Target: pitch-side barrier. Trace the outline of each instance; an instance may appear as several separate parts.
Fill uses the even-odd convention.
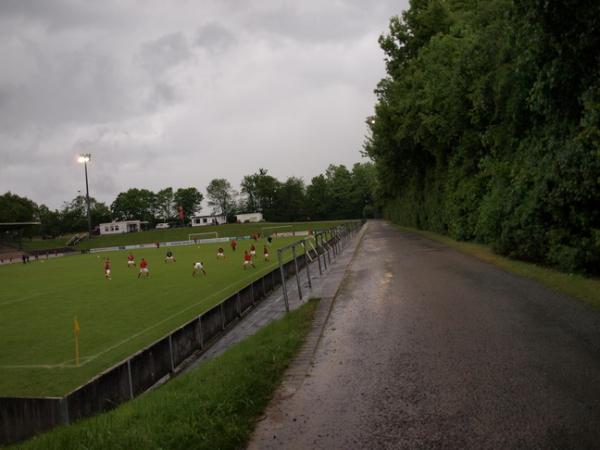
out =
[[[312,236],[285,247],[292,250],[293,257],[286,261],[279,250],[279,266],[162,338],[96,376],[86,383],[62,397],[0,397],[0,446],[20,441],[58,426],[72,423],[80,419],[110,410],[144,392],[166,377],[176,375],[185,362],[196,358],[223,335],[226,329],[238,321],[271,292],[282,284],[286,309],[289,310],[286,281],[296,275],[298,292],[303,297],[299,280],[301,270],[305,268],[310,285],[310,261],[318,261],[318,270],[322,273],[342,249],[345,243],[359,231],[362,222],[350,222],[329,229],[315,232]],[[307,250],[298,254],[300,246]]]

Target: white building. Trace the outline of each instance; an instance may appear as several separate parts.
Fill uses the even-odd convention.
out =
[[[121,233],[136,232],[141,231],[141,220],[129,220],[125,221],[106,223],[101,223],[99,226],[100,235],[123,234]]]
[[[236,217],[237,222],[241,223],[252,222],[259,222],[263,221],[263,217],[262,213],[258,212],[253,213],[239,214]]]
[[[196,216],[192,217],[191,221],[191,225],[195,227],[204,226],[226,224],[227,220],[225,215],[208,215],[204,216]]]

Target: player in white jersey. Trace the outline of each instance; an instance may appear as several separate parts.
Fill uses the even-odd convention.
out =
[[[202,262],[196,262],[194,263],[193,264],[193,269],[192,276],[197,276],[195,275],[201,272],[206,276],[206,272],[204,268],[204,266]]]

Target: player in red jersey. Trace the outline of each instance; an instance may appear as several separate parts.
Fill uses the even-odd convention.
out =
[[[256,254],[256,248],[254,244],[252,244],[250,248],[250,254],[253,259],[255,258]]]
[[[109,258],[105,258],[104,263],[104,271],[105,279],[110,280],[112,279],[111,274],[111,262]]]
[[[133,254],[131,253],[130,253],[127,258],[127,262],[128,268],[135,267],[135,259]]]
[[[233,239],[230,244],[233,252],[234,251],[235,251],[237,246],[237,242],[236,239]]]
[[[246,270],[248,266],[253,266],[251,267],[256,268],[252,260],[252,255],[247,251],[245,251],[244,254],[244,259],[243,266],[244,270]]]
[[[269,254],[269,250],[267,246],[268,245],[264,245],[264,251],[263,249],[264,259],[266,261],[270,261]]]
[[[147,262],[143,257],[140,262],[140,270],[138,274],[138,279],[141,278],[142,274],[145,278],[149,277],[149,273],[148,264]]]

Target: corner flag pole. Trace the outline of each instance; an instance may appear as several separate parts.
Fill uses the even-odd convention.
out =
[[[75,354],[76,366],[79,367],[80,353],[79,337],[80,333],[80,326],[76,316],[74,318],[73,326],[73,330],[75,337]]]

